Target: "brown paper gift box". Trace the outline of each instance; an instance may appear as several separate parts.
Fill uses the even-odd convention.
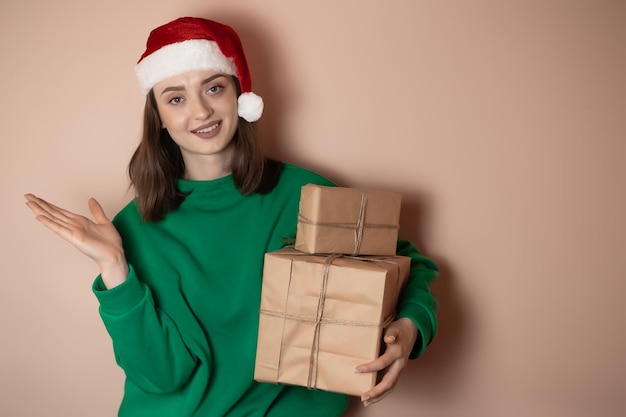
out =
[[[395,255],[398,235],[401,195],[396,193],[376,190],[362,190],[354,188],[319,186],[311,183],[302,187],[301,194],[295,248],[303,252],[314,254],[387,255]]]
[[[301,386],[359,396],[376,384],[376,373],[354,373],[354,367],[375,360],[379,355],[383,327],[394,319],[396,300],[409,274],[410,258],[402,256],[361,258],[311,255],[288,248],[266,254],[265,259],[260,316],[254,378],[258,381]]]

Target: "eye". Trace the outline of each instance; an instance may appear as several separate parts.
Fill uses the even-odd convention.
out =
[[[216,94],[223,90],[224,88],[224,86],[220,85],[214,85],[210,87],[209,87],[207,91],[208,94]]]
[[[178,96],[170,99],[169,102],[171,104],[180,104],[183,100],[183,98]]]

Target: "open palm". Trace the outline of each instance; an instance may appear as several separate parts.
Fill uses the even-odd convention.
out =
[[[38,221],[75,247],[80,251],[95,261],[103,272],[114,265],[118,266],[124,265],[122,269],[126,268],[121,237],[110,220],[106,216],[100,204],[93,198],[88,201],[89,209],[94,219],[93,221],[87,217],[73,213],[52,204],[32,194],[26,194],[27,205],[34,213]]]

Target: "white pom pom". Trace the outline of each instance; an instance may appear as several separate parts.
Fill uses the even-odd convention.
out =
[[[258,120],[261,116],[263,111],[264,106],[263,101],[261,97],[251,92],[241,94],[238,98],[238,115],[244,119],[249,122],[254,122]]]

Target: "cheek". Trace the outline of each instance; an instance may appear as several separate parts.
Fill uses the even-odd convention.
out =
[[[171,128],[175,128],[180,122],[181,117],[180,112],[176,112],[166,106],[163,105],[163,103],[157,102],[157,112],[158,112],[162,127]]]
[[[160,117],[162,126],[171,129],[180,129],[184,124],[184,117],[180,117],[182,116],[166,112],[161,112]]]
[[[167,112],[163,111],[163,110],[159,104],[157,104],[156,109],[157,114],[161,123],[161,127],[166,127],[167,117]]]

